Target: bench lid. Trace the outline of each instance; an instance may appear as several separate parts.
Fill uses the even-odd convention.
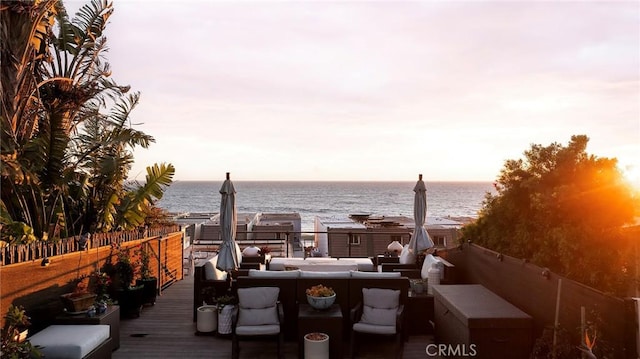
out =
[[[532,317],[481,285],[434,285],[433,288],[435,301],[439,301],[459,320],[466,324],[468,328],[532,328]]]

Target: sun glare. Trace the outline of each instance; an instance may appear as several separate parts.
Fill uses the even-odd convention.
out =
[[[622,172],[627,181],[631,184],[636,191],[640,191],[640,164],[634,164],[632,165],[628,165],[623,168]]]

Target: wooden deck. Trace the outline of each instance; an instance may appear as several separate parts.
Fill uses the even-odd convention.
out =
[[[184,280],[174,283],[159,296],[155,306],[145,307],[139,319],[121,319],[120,348],[113,352],[113,359],[146,358],[215,358],[226,359],[231,358],[231,340],[214,336],[195,336],[196,325],[192,320],[192,309],[193,277],[187,276]],[[261,341],[241,341],[240,358],[276,358],[276,343]],[[410,336],[404,347],[404,359],[426,358],[425,347],[434,341],[432,336]],[[361,345],[359,358],[395,358],[392,342],[377,342]],[[298,358],[297,342],[285,341],[285,358]],[[348,358],[348,343],[345,342],[343,351]]]

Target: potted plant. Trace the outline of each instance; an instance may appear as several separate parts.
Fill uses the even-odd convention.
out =
[[[218,313],[218,334],[231,334],[232,330],[232,316],[235,309],[236,298],[231,295],[224,295],[216,298],[216,302]]]
[[[90,276],[90,286],[93,287],[93,292],[96,294],[95,303],[97,314],[101,314],[106,312],[108,306],[112,304],[112,301],[109,295],[109,288],[111,285],[111,278],[107,273],[98,271],[94,273]]]
[[[329,335],[323,333],[317,332],[313,332],[304,335],[304,358],[329,358]]]
[[[27,338],[28,329],[30,322],[22,306],[14,306],[13,304],[9,305],[7,313],[4,318],[4,325],[1,334],[1,342],[0,353],[2,353],[2,357],[13,358],[40,358],[43,357],[37,347],[33,346]]]
[[[336,296],[336,292],[331,288],[320,284],[306,289],[307,301],[314,309],[319,310],[323,310],[329,308],[335,302]]]
[[[261,264],[266,264],[270,259],[271,248],[267,246],[261,246],[258,252],[261,259]]]
[[[216,332],[218,325],[218,309],[215,294],[215,288],[211,287],[206,287],[201,290],[203,305],[197,308],[197,334],[208,333]]]
[[[138,251],[139,267],[140,278],[136,280],[136,285],[143,285],[143,304],[154,305],[156,300],[157,292],[157,286],[158,282],[157,277],[153,276],[151,270],[150,265],[151,255],[146,247],[141,245]]]
[[[121,317],[139,317],[142,305],[143,285],[132,286],[135,270],[130,257],[128,248],[125,250],[119,250],[117,254],[117,262],[107,267],[105,270],[111,277],[111,292],[113,297],[120,307],[120,311]]]
[[[75,314],[85,312],[93,305],[97,296],[96,294],[89,292],[88,288],[89,286],[89,277],[81,277],[76,282],[74,289],[71,293],[67,293],[60,296],[66,311]]]

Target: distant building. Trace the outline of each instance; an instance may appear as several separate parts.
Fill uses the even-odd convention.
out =
[[[301,222],[301,218],[298,212],[292,212],[290,213],[257,213],[249,229],[250,232],[249,239],[259,240],[266,239],[286,239],[287,233],[289,234],[288,240],[292,243],[300,243]]]
[[[204,241],[217,241],[221,240],[220,229],[220,214],[216,213],[207,221],[202,223],[200,226],[199,236],[195,238],[202,243]],[[247,233],[252,224],[255,219],[256,215],[255,213],[237,213],[236,240],[245,240],[248,238]]]
[[[374,256],[385,253],[390,242],[397,241],[403,245],[409,242],[415,227],[414,219],[406,216],[379,216],[358,214],[342,217],[315,217],[314,228],[316,232],[314,245],[322,255],[334,257],[350,257]],[[462,223],[451,219],[439,218],[427,218],[425,228],[434,242],[436,248],[454,247],[458,244],[459,233]]]

